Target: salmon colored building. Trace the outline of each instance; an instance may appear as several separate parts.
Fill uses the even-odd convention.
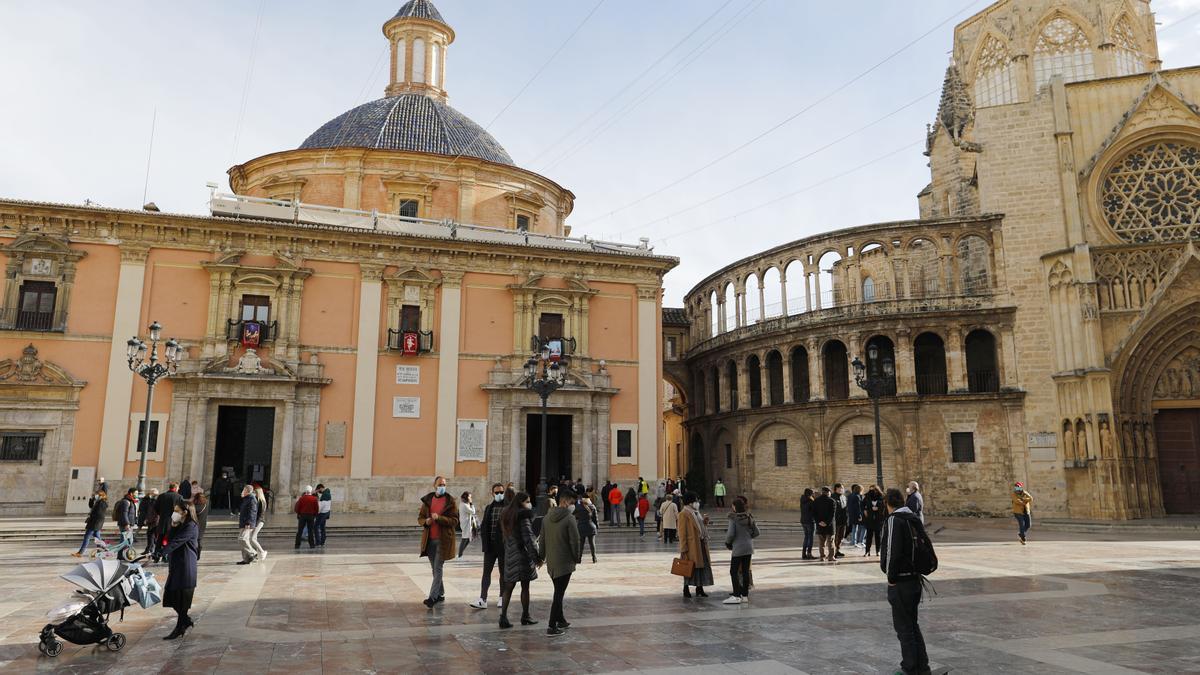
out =
[[[135,485],[142,434],[149,433],[149,486],[189,477],[211,486],[225,473],[267,484],[284,510],[304,485],[322,482],[333,488],[343,510],[408,511],[437,475],[449,477],[451,490],[481,490],[494,481],[532,487],[542,479],[540,400],[522,370],[535,347],[560,346],[571,360],[564,386],[549,397],[544,474],[600,482],[666,475],[661,419],[662,384],[661,281],[678,260],[653,253],[647,244],[625,245],[569,237],[574,194],[547,177],[519,168],[491,135],[447,104],[445,61],[455,33],[429,1],[411,0],[382,29],[391,47],[391,75],[385,97],[350,110],[319,128],[298,147],[253,159],[228,170],[233,194],[213,194],[209,217],[0,199],[0,255],[7,270],[0,321],[0,411],[0,500],[10,513],[61,513],[82,510],[98,476],[114,489]],[[146,429],[146,384],[129,370],[126,342],[154,320],[182,344],[185,355],[176,374],[157,383]]]

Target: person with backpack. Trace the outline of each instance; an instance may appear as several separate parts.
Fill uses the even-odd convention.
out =
[[[1018,534],[1019,540],[1022,545],[1026,545],[1026,535],[1031,526],[1031,514],[1032,496],[1025,490],[1022,482],[1015,482],[1011,496],[1012,500],[1012,510],[1015,518],[1018,524]]]
[[[732,586],[732,593],[722,604],[735,604],[748,603],[751,580],[750,566],[754,548],[752,540],[761,534],[753,516],[749,511],[747,501],[740,496],[733,499],[731,511],[728,516],[728,523],[725,541],[726,548],[731,551],[730,573]]]
[[[129,488],[123,498],[118,500],[114,508],[113,516],[120,534],[122,538],[131,549],[134,545],[135,522],[137,518],[137,493],[136,488]]]
[[[930,674],[929,661],[924,640],[918,622],[918,609],[921,601],[923,577],[937,570],[937,558],[921,520],[905,504],[905,497],[897,488],[887,490],[885,501],[888,515],[883,531],[880,567],[887,577],[887,598],[892,611],[893,625],[900,643],[902,655],[901,669],[904,674]]]

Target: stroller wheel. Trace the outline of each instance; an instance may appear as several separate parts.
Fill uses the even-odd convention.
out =
[[[56,657],[62,652],[64,645],[61,641],[56,640],[52,640],[48,642],[39,642],[39,649],[44,654],[50,657]]]
[[[111,651],[116,652],[121,650],[124,646],[126,642],[126,636],[122,633],[114,633],[105,643],[107,648]]]

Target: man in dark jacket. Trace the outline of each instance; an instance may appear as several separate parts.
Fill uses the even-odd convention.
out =
[[[892,488],[887,491],[885,501],[889,515],[884,526],[881,548],[880,565],[888,580],[887,597],[892,610],[893,623],[902,651],[901,670],[906,674],[929,674],[930,670],[926,648],[918,622],[918,610],[922,595],[922,582],[920,574],[913,568],[914,552],[914,535],[927,541],[924,526],[905,504],[905,497],[899,490]]]
[[[830,495],[830,487],[821,487],[821,494],[814,500],[811,509],[813,519],[816,524],[816,530],[821,561],[835,561],[834,554],[835,550],[832,541],[834,533],[834,522],[836,511],[836,505],[834,500]]]
[[[312,485],[306,485],[302,494],[295,503],[294,510],[297,516],[297,529],[295,539],[294,549],[299,549],[303,532],[307,532],[307,539],[310,550],[316,547],[316,518],[319,512],[319,500],[313,493]]]
[[[495,482],[491,489],[492,499],[485,508],[478,531],[484,556],[484,562],[480,596],[477,600],[468,605],[476,609],[486,609],[488,595],[493,570],[498,564],[501,581],[503,580],[504,568],[504,549],[500,516],[506,505],[504,485]]]
[[[575,507],[576,497],[573,491],[564,491],[559,492],[558,505],[551,508],[544,519],[543,534],[539,541],[539,558],[544,560],[553,583],[554,592],[547,633],[551,637],[559,636],[571,625],[565,619],[563,608],[566,590],[576,566],[580,561],[581,555],[579,532],[573,514]]]
[[[123,498],[118,501],[114,509],[114,517],[120,534],[128,546],[132,547],[134,543],[134,531],[137,518],[137,494],[135,488],[129,488]]]
[[[171,527],[171,515],[174,511],[176,506],[185,506],[185,501],[179,493],[179,484],[175,482],[170,482],[167,491],[159,495],[155,501],[154,509],[158,519],[157,525],[152,534],[154,541],[154,560],[158,563],[162,558],[161,548],[165,545],[164,541]]]
[[[862,545],[863,538],[862,525],[862,487],[858,484],[852,484],[850,493],[845,495],[848,527],[848,538],[853,546],[858,547]]]
[[[242,550],[242,560],[236,564],[242,565],[249,564],[255,560],[257,552],[252,543],[252,537],[260,516],[259,511],[259,504],[251,486],[247,485],[242,488],[238,522],[239,532],[239,538]]]
[[[844,491],[844,487],[839,483],[834,484],[834,492],[833,499],[835,506],[835,530],[833,542],[834,554],[834,558],[841,558],[845,556],[840,550],[841,544],[846,535],[848,522],[847,501]]]
[[[606,481],[600,492],[600,499],[604,508],[604,518],[605,522],[611,524],[611,506],[609,502],[609,492],[611,491],[612,487],[611,481],[606,480]]]

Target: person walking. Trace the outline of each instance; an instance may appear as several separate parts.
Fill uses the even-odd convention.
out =
[[[493,570],[498,566],[502,586],[504,574],[504,545],[500,518],[506,503],[506,492],[503,484],[495,483],[491,487],[492,501],[487,504],[479,524],[479,536],[484,557],[484,561],[480,595],[477,600],[469,604],[473,609],[487,609],[487,600]]]
[[[612,486],[610,481],[606,480],[606,481],[600,492],[600,501],[603,507],[603,516],[606,523],[611,525],[611,518],[609,496]]]
[[[878,486],[872,484],[863,499],[863,527],[865,531],[865,545],[864,556],[870,556],[873,542],[876,554],[880,554],[880,533],[886,514],[886,508],[883,494]]]
[[[833,541],[834,553],[834,558],[842,558],[845,554],[840,551],[843,540],[846,536],[848,523],[847,500],[844,492],[844,488],[840,483],[834,484],[834,493],[833,498],[835,505],[835,532]]]
[[[917,517],[906,505],[905,497],[896,488],[887,490],[885,501],[888,514],[883,533],[880,566],[888,578],[887,598],[892,611],[893,625],[900,643],[902,655],[901,669],[904,674],[930,674],[929,660],[918,620],[918,610],[922,595],[922,578],[915,566],[916,556],[915,544],[918,538],[928,544],[928,538],[923,525]]]
[[[862,524],[862,487],[858,484],[852,484],[850,493],[845,495],[848,527],[849,531],[848,538],[853,547],[862,547],[864,535]]]
[[[332,497],[331,489],[322,484],[318,484],[315,493],[318,498],[318,513],[316,517],[316,542],[318,547],[325,547],[327,531],[327,523],[331,515]]]
[[[644,538],[645,534],[645,525],[646,517],[650,510],[650,505],[647,493],[643,493],[638,496],[636,513],[640,532],[640,538]]]
[[[1026,545],[1026,535],[1031,526],[1031,514],[1032,496],[1026,491],[1022,482],[1015,482],[1011,496],[1013,513],[1018,525],[1018,534],[1019,540],[1022,545]]]
[[[812,554],[815,526],[813,507],[815,499],[815,494],[812,488],[805,488],[800,501],[801,509],[801,522],[804,532],[802,548],[802,560],[813,560],[817,558]]]
[[[735,604],[748,603],[751,583],[750,563],[754,552],[753,541],[760,533],[744,497],[734,497],[732,509],[728,516],[728,523],[725,540],[726,548],[731,551],[730,573],[733,592],[722,604]]]
[[[727,493],[727,490],[721,478],[717,478],[713,491],[716,507],[725,507],[725,497]]]
[[[701,514],[699,498],[695,493],[689,492],[684,498],[686,505],[680,514],[678,523],[680,558],[690,560],[694,566],[692,576],[683,578],[683,598],[692,598],[688,586],[695,586],[698,597],[707,597],[703,587],[713,585],[713,578],[707,528],[708,522],[707,518]]]
[[[501,614],[498,625],[502,629],[513,628],[507,616],[513,592],[518,582],[521,586],[522,626],[537,624],[529,615],[530,595],[530,583],[537,578],[537,569],[542,566],[543,560],[539,557],[533,534],[533,507],[528,493],[517,493],[501,515],[501,525],[504,541],[504,564],[502,574],[502,597]]]
[[[116,504],[114,508],[114,517],[117,527],[122,539],[131,550],[134,545],[135,526],[138,512],[137,499],[137,492],[135,488],[129,488],[126,493]]]
[[[102,541],[101,532],[108,510],[107,493],[100,488],[90,500],[91,506],[85,522],[85,531],[79,551],[72,553],[72,557],[81,558],[93,539]]]
[[[157,489],[150,489],[147,494],[140,496],[138,500],[137,523],[139,530],[143,528],[153,529],[152,516],[155,512],[155,503],[159,493]],[[148,553],[150,549],[150,545],[151,541],[148,541],[147,547],[143,553]],[[153,539],[148,536],[148,540]]]
[[[442,579],[444,562],[455,558],[455,532],[459,522],[459,511],[455,498],[447,492],[445,477],[438,476],[434,482],[434,490],[421,498],[421,506],[417,520],[422,529],[420,557],[428,557],[433,574],[429,594],[424,603],[426,607],[432,609],[436,603],[444,602],[444,588]]]
[[[663,544],[669,544],[677,541],[677,532],[679,511],[678,507],[673,499],[667,498],[658,509],[662,517],[663,539]]]
[[[547,631],[549,637],[561,636],[570,625],[565,619],[563,608],[565,594],[576,565],[581,562],[580,533],[573,515],[576,508],[576,495],[570,491],[560,491],[557,506],[552,507],[545,518],[542,535],[539,540],[538,555],[545,563],[553,584],[554,591]]]
[[[579,550],[579,558],[582,559],[583,546],[586,542],[589,547],[593,564],[597,563],[594,540],[598,530],[598,517],[597,510],[590,497],[585,497],[577,503],[574,513],[580,537]]]
[[[156,563],[163,559],[162,548],[165,544],[171,524],[171,515],[177,506],[186,502],[179,493],[179,484],[171,481],[168,485],[168,490],[159,495],[155,501],[155,511],[157,515],[157,524],[153,534],[154,542],[153,559]]]
[[[821,493],[814,501],[811,508],[813,519],[816,525],[816,532],[819,550],[819,560],[823,562],[827,561],[832,562],[836,560],[833,542],[835,531],[836,504],[831,495],[830,487],[821,487]]]
[[[319,501],[313,493],[313,486],[306,485],[301,496],[297,500],[293,509],[297,516],[297,526],[294,549],[299,550],[303,533],[307,533],[308,548],[313,550],[316,546],[315,522],[319,509]]]
[[[188,615],[197,583],[198,543],[198,526],[193,506],[181,501],[169,517],[168,541],[163,550],[163,555],[168,561],[168,574],[163,593],[163,606],[176,610],[177,618],[175,629],[163,640],[173,640],[183,636],[188,628],[193,626],[194,622]]]
[[[636,525],[636,515],[638,498],[636,489],[632,487],[626,492],[624,499],[625,515],[625,523],[627,527],[632,527]]]
[[[197,526],[196,556],[198,561],[202,552],[203,540],[207,526],[207,522],[210,510],[210,501],[204,491],[201,488],[193,486],[191,501]]]
[[[249,485],[245,485],[242,489],[238,523],[242,554],[242,560],[236,564],[245,565],[253,563],[257,556],[252,540],[258,520],[259,504],[255,497],[253,488]]]
[[[267,497],[261,485],[257,485],[252,487],[257,506],[257,512],[251,538],[251,544],[256,555],[256,559],[260,562],[264,561],[267,556],[267,552],[261,544],[259,540],[259,536],[267,523],[268,504]]]
[[[619,526],[620,522],[620,516],[622,501],[623,501],[622,494],[617,484],[613,484],[609,491],[608,501],[610,508],[610,515],[611,519],[610,526],[615,527]]]
[[[924,501],[919,484],[915,481],[910,481],[907,487],[907,496],[905,505],[920,521],[924,525],[925,519],[923,512]]]
[[[464,491],[460,496],[460,519],[461,538],[457,554],[458,559],[462,557],[467,547],[474,538],[477,530],[476,510],[470,491]]]

